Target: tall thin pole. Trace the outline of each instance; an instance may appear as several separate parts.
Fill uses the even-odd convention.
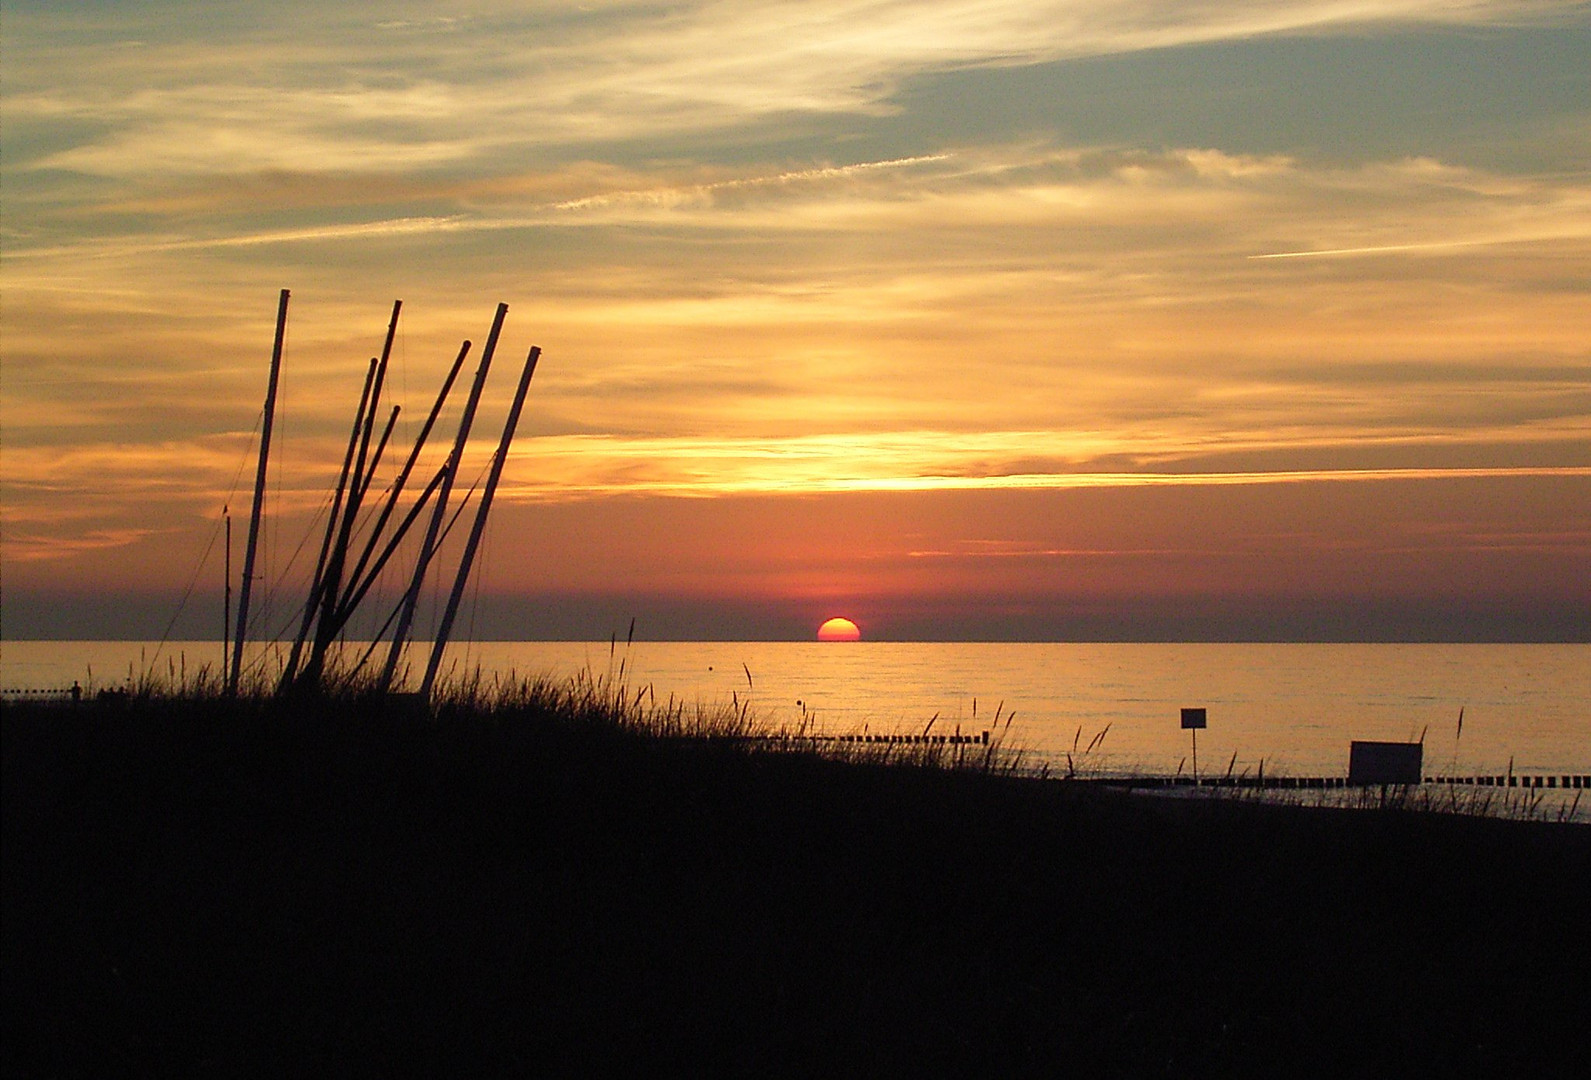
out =
[[[450,472],[445,464],[435,475],[390,537],[386,546],[361,580],[356,574],[350,581],[350,590],[339,604],[336,616],[340,628],[348,620],[377,580],[410,528]],[[377,638],[384,634],[392,620],[390,616]]]
[[[541,351],[539,347],[531,347],[490,469],[480,504],[459,567],[446,609],[438,630],[420,692],[422,699],[429,698],[467,581],[475,554],[483,534],[497,485],[500,479],[521,413],[524,400]]]
[[[444,468],[446,472],[410,584],[403,601],[399,622],[377,688],[381,693],[389,689],[405,644],[430,561],[435,553],[438,533],[444,520],[449,494],[457,476],[464,449],[508,308],[507,303],[499,303],[459,425],[454,445]]]
[[[335,565],[340,573],[341,561],[345,558],[347,541],[364,492],[369,485],[369,477],[374,471],[375,463],[370,461],[367,467],[367,457],[375,418],[390,358],[402,305],[402,300],[395,300],[383,346],[375,373],[375,382],[371,392],[369,404],[358,449],[358,455],[349,491],[349,509],[344,519],[343,534],[333,555]]]
[[[369,362],[359,405],[357,409],[335,492],[299,631],[295,637],[281,681],[281,689],[285,690],[295,678],[302,650],[317,611],[331,546],[339,525],[345,492],[369,400],[378,362],[373,356]]]
[[[366,568],[401,497],[404,488],[467,356],[472,343],[466,340],[462,345],[408,457],[393,483],[387,497],[387,501],[370,532],[366,545],[350,577],[347,589],[339,603],[338,618],[345,620],[357,601],[353,597],[362,595],[367,586],[360,585]],[[399,533],[407,531],[407,521]],[[386,556],[379,561],[384,566]]]
[[[223,673],[229,672],[229,645],[231,633],[231,574],[232,532],[229,505],[224,505],[223,510],[225,529],[224,594],[223,635],[222,633],[223,661],[221,669]]]
[[[402,303],[398,299],[394,303],[381,355],[376,368],[353,471],[350,478],[347,500],[337,538],[327,562],[319,596],[320,611],[310,658],[306,666],[305,677],[312,685],[319,680],[326,654],[336,636],[336,628],[332,625],[335,606],[339,595],[353,528],[361,508],[361,499],[375,465],[368,457],[376,412],[389,363]]]
[[[394,405],[373,453],[358,493],[361,505],[372,483],[401,412],[401,405]]]
[[[235,638],[227,689],[228,694],[235,695],[238,689],[259,532],[262,515],[269,449],[285,333],[287,311],[290,293],[285,287],[280,293],[271,365],[263,416],[261,440],[249,532],[244,561]]]

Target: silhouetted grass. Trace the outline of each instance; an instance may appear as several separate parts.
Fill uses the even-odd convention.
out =
[[[749,708],[701,709],[628,687],[620,669],[567,682],[473,677],[451,683],[433,710],[365,695],[355,680],[313,697],[222,696],[209,676],[69,708],[6,704],[3,711],[2,1053],[6,1075],[217,1073],[657,1074],[1054,1074],[1073,1070],[1186,1075],[1332,1071],[1352,1076],[1407,1067],[1567,1074],[1586,1044],[1572,1001],[1584,994],[1584,883],[1591,878],[1591,829],[1443,815],[1333,811],[1216,799],[1150,799],[1013,775],[996,754],[943,754],[937,745],[813,744],[799,728],[773,740]]]

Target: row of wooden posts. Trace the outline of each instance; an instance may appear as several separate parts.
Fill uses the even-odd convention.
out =
[[[1426,776],[1425,783],[1461,786],[1511,787],[1546,789],[1558,788],[1582,790],[1591,788],[1591,775],[1583,774],[1554,775],[1550,774],[1517,775],[1509,774],[1489,774],[1473,776]]]
[[[1378,786],[1374,784],[1357,784],[1344,776],[1316,777],[1251,775],[1194,777],[1190,775],[1164,776],[1099,777],[1096,782],[1110,785],[1155,788],[1180,787],[1229,787],[1251,789],[1335,789],[1353,786]],[[1499,774],[1468,777],[1424,777],[1425,784],[1467,785],[1529,789],[1591,789],[1591,775],[1577,774]]]
[[[928,745],[990,745],[990,732],[986,730],[978,733],[932,734],[809,734],[774,733],[727,737],[738,741],[768,743],[818,743]]]
[[[449,520],[449,502],[508,308],[499,303],[462,412],[450,453],[395,526],[391,526],[415,467],[473,345],[464,340],[410,452],[389,488],[356,557],[352,558],[359,516],[402,409],[393,404],[378,438],[374,429],[403,302],[395,300],[381,353],[370,360],[302,616],[277,691],[312,690],[320,685],[329,651],[429,504],[431,513],[407,587],[354,670],[363,666],[383,641],[388,643],[387,657],[373,688],[385,694],[391,688],[409,636],[423,585],[447,533],[463,511],[462,503]],[[426,698],[431,694],[540,354],[540,347],[532,347],[525,361],[429,657],[419,692]],[[290,290],[280,292],[251,515],[229,664],[225,661],[228,693],[236,694],[241,676],[276,399],[280,372]],[[229,564],[226,621],[231,632]]]

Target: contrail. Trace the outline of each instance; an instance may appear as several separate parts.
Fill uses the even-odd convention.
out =
[[[1247,256],[1251,260],[1287,259],[1386,254],[1414,251],[1448,249],[1510,242],[1503,240],[1472,240],[1466,241],[1435,242],[1286,252],[1258,254]]]

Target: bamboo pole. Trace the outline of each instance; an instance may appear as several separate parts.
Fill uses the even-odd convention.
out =
[[[388,657],[377,685],[378,692],[385,692],[389,689],[405,644],[431,558],[435,555],[438,532],[445,514],[451,488],[456,479],[464,449],[508,308],[507,303],[499,303],[492,326],[460,421],[453,448],[445,466],[446,472],[409,587],[404,598],[400,620],[393,637]]]
[[[274,343],[263,416],[261,439],[251,517],[240,591],[238,616],[231,669],[228,676],[227,693],[234,696],[238,690],[259,532],[262,515],[269,449],[285,334],[286,320],[290,291],[285,288],[280,291]]]
[[[429,698],[472,565],[473,560],[484,531],[497,485],[500,479],[521,413],[524,400],[541,352],[540,347],[532,347],[527,357],[491,467],[478,510],[458,570],[445,612],[438,630],[420,692],[423,701]]]

